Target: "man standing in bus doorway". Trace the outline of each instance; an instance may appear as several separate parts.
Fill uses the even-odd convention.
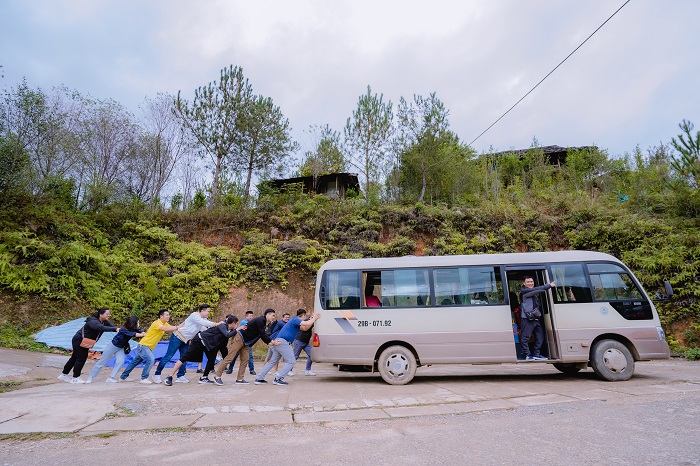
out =
[[[534,279],[530,276],[525,276],[523,286],[520,291],[521,311],[521,320],[522,328],[520,338],[521,344],[526,360],[546,360],[547,358],[541,355],[540,351],[544,341],[545,332],[540,320],[542,307],[539,294],[544,292],[556,286],[555,282],[537,287],[534,286]],[[530,354],[529,340],[533,333],[535,338],[533,350],[533,355]]]

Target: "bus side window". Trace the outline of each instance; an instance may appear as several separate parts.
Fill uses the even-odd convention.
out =
[[[633,281],[629,274],[622,268],[614,264],[599,263],[593,263],[587,265],[594,292],[594,300],[599,301],[638,300],[642,299],[642,293]]]
[[[457,304],[470,305],[501,304],[505,302],[503,288],[500,278],[500,268],[491,266],[474,266],[470,267],[448,268],[435,268],[433,273],[436,303],[440,306]]]
[[[556,289],[553,294],[556,303],[584,303],[592,301],[590,288],[588,286],[585,277],[583,265],[579,263],[570,263],[568,264],[553,264],[550,271],[552,280],[556,282]]]
[[[360,308],[360,301],[358,271],[328,271],[326,274],[326,282],[325,309],[356,309]]]
[[[427,269],[395,269],[381,271],[382,302],[384,307],[423,307],[429,305],[430,289]]]

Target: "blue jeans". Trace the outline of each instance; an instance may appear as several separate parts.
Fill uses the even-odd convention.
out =
[[[90,372],[89,374],[89,378],[93,378],[97,376],[106,363],[114,356],[116,356],[115,364],[110,375],[110,377],[115,379],[125,360],[125,354],[123,348],[115,346],[110,342],[103,352],[101,357]]]
[[[279,339],[280,344],[272,346],[272,357],[265,365],[262,370],[256,378],[256,380],[262,380],[271,369],[276,365],[280,358],[284,358],[285,364],[279,372],[278,376],[276,378],[280,380],[284,378],[292,369],[296,360],[294,356],[294,351],[291,345],[291,343],[283,339]]]
[[[254,366],[253,355],[253,351],[252,347],[253,346],[249,347],[249,354],[248,367],[250,372],[252,372],[255,370]],[[227,369],[232,372],[235,363],[238,357],[238,353],[237,352],[233,359],[229,365]]]
[[[312,360],[310,355],[310,351],[311,345],[309,342],[304,342],[297,340],[293,341],[294,354],[295,360],[299,358],[301,351],[304,350],[308,357],[305,370],[310,372],[312,364]]]
[[[150,370],[154,363],[154,357],[151,349],[146,346],[139,344],[137,348],[137,353],[132,361],[121,374],[120,379],[125,380],[128,378],[131,372],[140,362],[144,362],[141,378],[143,380],[149,377]]]
[[[187,350],[189,345],[181,340],[175,335],[170,335],[169,344],[166,353],[160,361],[155,371],[154,375],[160,375],[168,362],[170,362],[175,353],[179,350],[180,358],[181,358]],[[177,377],[181,377],[185,375],[186,371],[186,363],[183,363],[177,373]]]

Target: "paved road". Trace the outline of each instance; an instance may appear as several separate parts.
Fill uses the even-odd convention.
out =
[[[620,383],[601,382],[589,370],[575,377],[565,377],[550,366],[540,363],[487,366],[439,366],[419,369],[418,377],[409,386],[395,387],[384,384],[377,375],[339,372],[332,365],[315,365],[316,377],[294,376],[289,387],[232,385],[230,377],[224,387],[177,384],[173,387],[99,383],[77,386],[53,381],[64,357],[0,349],[0,382],[25,380],[23,384],[46,384],[0,395],[0,432],[11,434],[0,442],[0,464],[93,464],[96,459],[110,465],[127,461],[138,464],[168,461],[178,464],[200,461],[215,464],[255,461],[318,464],[347,464],[450,463],[461,462],[545,464],[700,464],[700,363],[675,360],[639,363],[634,379]],[[61,432],[28,436],[19,432]]]

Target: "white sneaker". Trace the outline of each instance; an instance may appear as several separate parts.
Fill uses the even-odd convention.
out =
[[[151,380],[147,379],[141,379],[140,382],[142,384],[152,384],[153,382]]]
[[[180,383],[189,383],[189,379],[188,379],[184,376],[180,376],[175,379],[175,382]]]
[[[68,374],[63,374],[62,372],[57,378],[62,381],[66,382],[70,382],[71,378]]]
[[[105,382],[110,383],[118,383],[118,380],[114,378],[110,377],[106,379]]]
[[[93,378],[92,377],[88,377],[86,381],[84,382],[87,384],[93,383],[92,382]]]
[[[70,381],[71,384],[85,384],[85,380],[82,379],[78,377],[79,378],[72,378]]]
[[[291,371],[287,373],[288,378],[289,377],[293,377],[295,374],[294,375],[293,371]]]
[[[154,375],[153,378],[153,382],[156,384],[160,384],[162,383],[161,376],[159,375]]]
[[[317,375],[312,371],[310,370],[306,371],[305,370],[305,375],[308,376],[313,376]]]

